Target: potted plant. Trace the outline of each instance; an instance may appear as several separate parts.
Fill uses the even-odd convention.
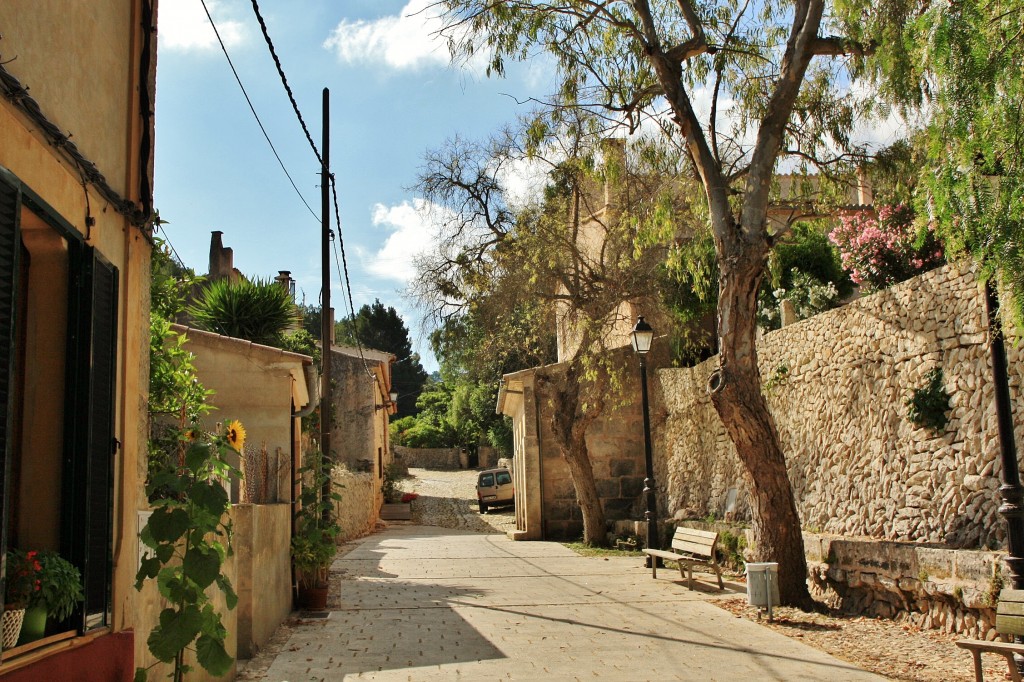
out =
[[[75,566],[53,551],[43,551],[36,554],[40,569],[37,574],[38,586],[30,598],[18,644],[24,644],[44,637],[48,620],[54,623],[59,623],[67,619],[76,607],[84,598],[80,572]]]
[[[2,632],[2,649],[9,649],[16,645],[20,634],[26,609],[35,592],[40,588],[38,575],[42,567],[35,551],[27,552],[12,548],[6,555],[6,562],[3,616],[0,625]]]
[[[329,471],[320,450],[314,450],[307,455],[305,466],[300,470],[303,482],[298,506],[295,516],[295,532],[291,544],[291,552],[298,585],[298,599],[300,606],[310,609],[322,609],[326,606],[329,568],[336,551],[335,539],[340,531],[334,516],[334,501],[341,499],[336,492],[325,498],[322,493],[323,487],[328,480]]]

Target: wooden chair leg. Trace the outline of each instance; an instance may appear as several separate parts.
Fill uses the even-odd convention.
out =
[[[693,568],[692,564],[688,564],[688,586],[689,590],[693,591]]]
[[[681,575],[681,579],[686,579],[685,569],[684,566],[684,562],[680,561],[676,561],[677,565],[679,569]]]
[[[724,583],[722,578],[721,569],[717,565],[714,567],[717,576],[719,588],[720,590],[724,590]]]
[[[1017,668],[1016,662],[1013,653],[1009,652],[1004,654],[1007,661],[1010,677],[1013,682],[1023,682],[1020,673]],[[980,664],[980,660],[976,663],[976,676],[979,680],[981,679]],[[980,659],[980,652],[979,653],[977,658]]]
[[[657,558],[652,555],[648,555],[651,564],[652,572],[652,577],[656,579],[657,575],[656,570],[657,572]]]

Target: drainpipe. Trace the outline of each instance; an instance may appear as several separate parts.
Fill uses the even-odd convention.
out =
[[[297,411],[293,411],[292,416],[296,418],[301,418],[310,415],[320,403],[320,379],[314,366],[311,364],[303,366],[303,373],[309,395],[309,401],[306,406]]]

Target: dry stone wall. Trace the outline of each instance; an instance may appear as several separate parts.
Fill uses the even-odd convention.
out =
[[[332,471],[332,485],[335,492],[339,493],[341,499],[335,503],[338,522],[341,530],[336,539],[337,543],[341,544],[366,535],[373,531],[377,520],[380,504],[372,473],[350,471],[344,466],[336,466]]]
[[[411,467],[447,471],[456,471],[466,467],[461,464],[460,448],[412,448],[401,446],[394,446],[393,449],[397,457],[401,458],[406,467]]]
[[[1004,525],[997,513],[1000,468],[982,291],[971,268],[953,264],[764,336],[758,346],[762,380],[779,432],[804,529],[846,536],[860,536],[895,541],[938,542],[957,548],[994,548],[1004,546]],[[695,367],[658,371],[667,413],[661,446],[665,456],[664,503],[676,518],[731,514],[749,519],[746,476],[705,391],[708,375],[717,365],[717,357]],[[907,416],[906,402],[914,389],[925,387],[929,371],[940,366],[950,401],[949,422],[941,433],[915,427]],[[1010,337],[1007,341],[1016,434],[1024,433],[1024,406],[1020,397],[1021,353]]]

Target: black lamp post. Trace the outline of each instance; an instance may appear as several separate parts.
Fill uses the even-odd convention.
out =
[[[640,366],[646,474],[644,491],[646,502],[646,509],[645,516],[647,527],[647,534],[646,545],[648,549],[660,549],[660,543],[658,539],[657,520],[649,413],[649,407],[645,358],[651,347],[654,335],[654,329],[640,315],[632,332],[632,344],[634,351],[638,354]],[[650,566],[655,557],[647,555],[647,565]]]

